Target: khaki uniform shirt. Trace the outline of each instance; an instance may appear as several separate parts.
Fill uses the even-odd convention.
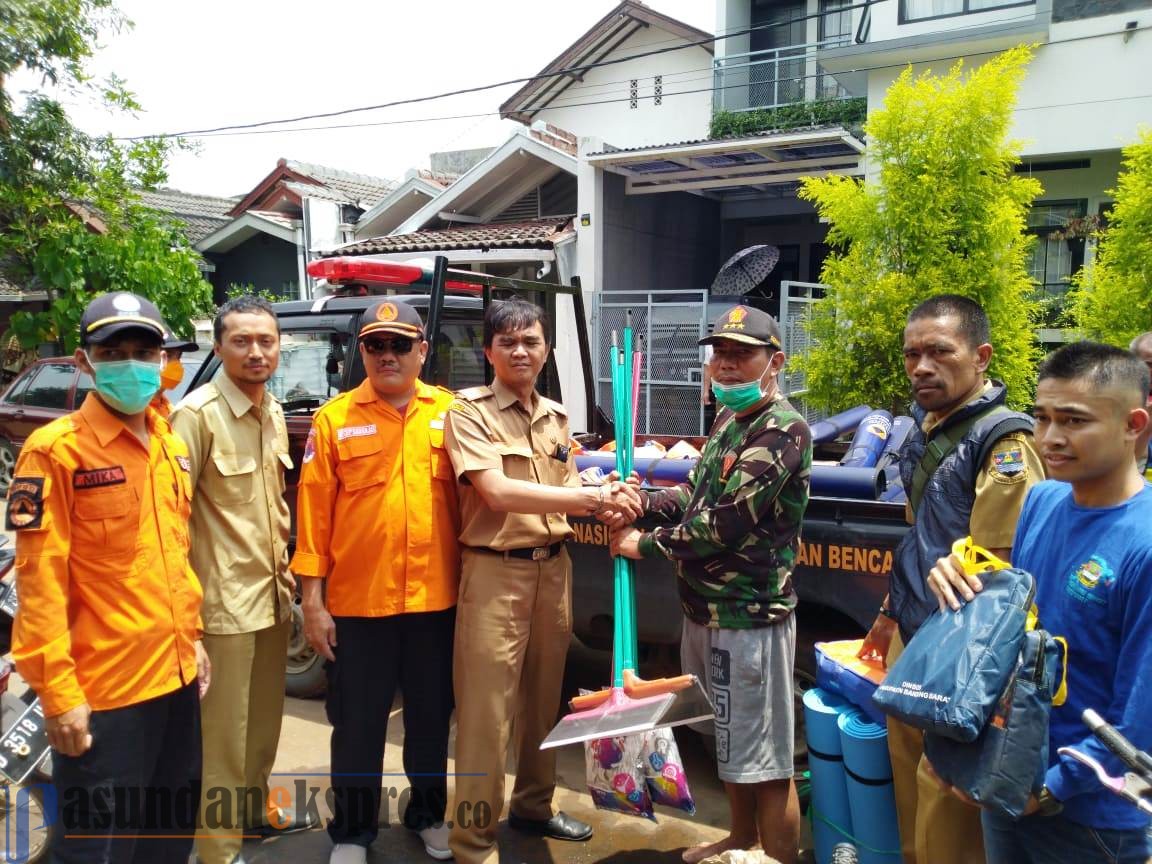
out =
[[[975,497],[969,523],[969,530],[975,544],[988,549],[1008,549],[1012,548],[1017,521],[1028,489],[1045,478],[1045,466],[1036,448],[1032,434],[1025,432],[1015,432],[1002,437],[993,447],[976,478]],[[926,435],[949,417],[951,413],[943,415],[927,414],[921,427]],[[988,380],[955,411],[981,397],[993,385]]]
[[[569,434],[568,419],[563,406],[534,392],[532,412],[527,411],[511,391],[498,380],[489,387],[476,387],[461,391],[448,414],[445,430],[445,442],[456,476],[460,478],[461,542],[466,546],[494,548],[501,551],[546,546],[566,539],[574,533],[564,513],[536,514],[497,513],[489,509],[479,492],[468,483],[465,472],[490,469],[501,470],[508,478],[555,486],[580,486],[573,457],[568,452]]]
[[[205,633],[221,635],[255,632],[289,619],[294,581],[288,569],[289,510],[285,497],[285,470],[292,467],[284,414],[278,401],[268,392],[258,408],[223,372],[210,383],[188,394],[175,408],[170,419],[174,430],[188,446],[194,492],[190,527],[192,540],[191,564],[204,586],[203,620]]]

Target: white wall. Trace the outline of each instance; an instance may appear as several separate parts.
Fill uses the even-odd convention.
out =
[[[712,106],[712,55],[703,48],[695,47],[590,70],[583,80],[570,87],[553,103],[533,118],[543,120],[582,137],[595,136],[616,147],[635,147],[707,138]],[[672,45],[677,38],[667,31],[652,26],[639,31],[605,59],[623,57]],[[663,76],[663,104],[655,105],[653,99],[653,78]],[[637,79],[640,99],[634,110],[628,99],[630,79]],[[612,100],[601,105],[569,108],[563,106]],[[677,96],[678,91],[700,91]]]
[[[1023,142],[1023,157],[1060,154],[1078,154],[1119,149],[1135,141],[1140,124],[1152,125],[1152,29],[1139,30],[1125,42],[1122,32],[1126,20],[1139,20],[1139,27],[1152,27],[1152,10],[1051,25],[1051,42],[1038,49],[1019,92],[1011,136]],[[868,101],[870,113],[883,105],[888,88],[902,69],[873,70],[869,76]],[[934,64],[916,64],[916,71],[946,72],[955,61],[947,60]],[[987,63],[988,56],[966,58],[967,66]]]
[[[1107,190],[1115,188],[1121,162],[1120,153],[1116,151],[1087,153],[1082,157],[1090,160],[1090,167],[1085,169],[1035,172],[1032,176],[1042,184],[1043,190],[1036,200],[1037,203],[1075,199],[1087,199],[1087,214],[1097,214],[1101,205],[1114,200]]]
[[[715,35],[720,36],[737,31],[747,29],[750,25],[750,16],[751,4],[750,0],[716,0],[717,16]],[[717,58],[746,53],[750,50],[750,35],[744,35],[727,39],[721,39],[715,43],[715,54]]]
[[[1024,153],[1076,153],[1094,150],[1118,149],[1136,140],[1138,125],[1152,123],[1152,29],[1138,30],[1125,41],[1123,30],[1126,21],[1138,21],[1138,27],[1152,28],[1152,8],[1136,12],[1051,25],[1049,44],[1039,49],[1020,92],[1013,135],[1028,141]]]

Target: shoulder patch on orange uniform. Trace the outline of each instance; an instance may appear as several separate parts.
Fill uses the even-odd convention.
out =
[[[14,477],[9,487],[6,520],[6,530],[40,529],[44,510],[44,493],[45,477]]]

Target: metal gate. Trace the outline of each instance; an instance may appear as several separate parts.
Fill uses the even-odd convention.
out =
[[[800,361],[808,356],[812,343],[807,327],[814,305],[821,300],[822,294],[826,286],[817,283],[781,281],[780,322],[783,340],[783,349],[788,359],[781,384],[781,388],[795,408],[811,423],[824,418],[826,413],[809,408],[803,395],[807,392],[806,374],[800,369]]]
[[[707,332],[707,291],[620,292],[595,294],[593,351],[598,405],[611,417],[612,405],[609,354],[614,331],[621,334],[631,313],[632,327],[644,354],[640,377],[639,409],[635,428],[637,435],[652,434],[695,436],[704,434],[704,414],[701,396],[703,353],[697,341]]]

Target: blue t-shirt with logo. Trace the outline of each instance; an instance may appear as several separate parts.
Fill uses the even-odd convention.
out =
[[[1057,753],[1057,747],[1071,746],[1094,757],[1115,777],[1126,772],[1121,763],[1092,736],[1080,719],[1084,708],[1092,707],[1141,749],[1152,750],[1152,486],[1146,485],[1139,493],[1116,507],[1090,508],[1075,505],[1070,484],[1048,480],[1031,488],[1020,515],[1012,557],[1013,565],[1033,573],[1037,584],[1036,600],[1043,628],[1068,640],[1067,703],[1051,710],[1049,767],[1044,784],[1064,803],[1064,815],[1073,821],[1097,828],[1129,829],[1147,826],[1149,817],[1101,786],[1091,769]]]

